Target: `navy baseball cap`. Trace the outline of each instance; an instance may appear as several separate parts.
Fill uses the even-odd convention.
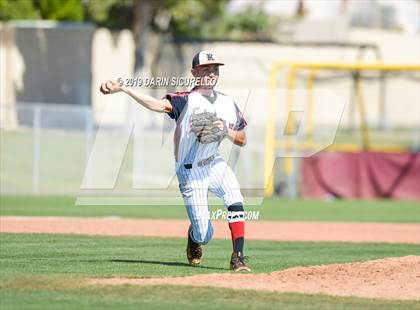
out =
[[[200,52],[196,54],[193,58],[192,63],[192,68],[198,67],[199,66],[203,66],[213,64],[220,65],[224,65],[224,63],[220,62],[217,57],[215,53],[208,51],[200,51]]]

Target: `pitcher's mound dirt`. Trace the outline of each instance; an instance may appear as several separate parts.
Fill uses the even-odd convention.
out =
[[[119,278],[93,279],[92,284],[117,285],[121,284],[144,285],[159,285],[163,284],[175,285],[210,286],[224,287],[236,289],[247,289],[267,291],[307,293],[312,294],[324,294],[340,296],[350,296],[370,298],[407,300],[420,300],[420,256],[408,256],[404,257],[390,258],[362,262],[290,268],[285,270],[266,274],[235,274],[231,273],[198,275],[185,277],[159,278]]]

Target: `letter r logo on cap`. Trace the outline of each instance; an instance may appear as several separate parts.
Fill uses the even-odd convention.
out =
[[[213,55],[211,53],[207,53],[206,56],[207,56],[207,60],[210,61],[214,61]]]

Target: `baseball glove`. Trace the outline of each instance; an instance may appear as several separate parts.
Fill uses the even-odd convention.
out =
[[[221,119],[216,116],[216,113],[211,113],[206,111],[201,113],[192,114],[191,119],[191,131],[195,133],[199,142],[203,144],[207,144],[215,142],[220,142],[226,137],[228,133],[226,123]],[[223,129],[221,129],[215,122],[220,120],[223,124]]]

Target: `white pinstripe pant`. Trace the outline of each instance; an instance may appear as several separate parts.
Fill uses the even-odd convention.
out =
[[[181,164],[177,170],[177,174],[180,191],[183,197],[186,208],[192,227],[192,237],[195,242],[202,244],[208,243],[211,239],[213,234],[213,230],[209,215],[208,202],[208,192],[210,191],[223,200],[226,208],[235,203],[243,203],[243,199],[237,179],[230,167],[226,163],[221,156],[217,154],[213,160],[207,165],[199,167],[194,163],[192,169],[187,169]]]

